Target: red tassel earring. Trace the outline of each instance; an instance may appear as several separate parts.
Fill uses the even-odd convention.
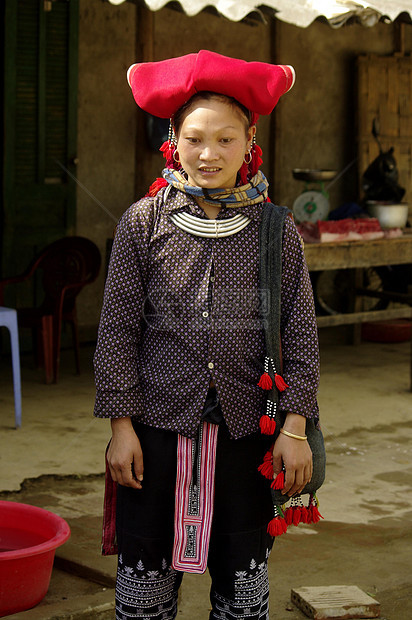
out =
[[[166,161],[166,167],[171,168],[174,166],[173,157],[175,146],[171,144],[169,140],[166,140],[162,145],[159,150],[161,151]]]
[[[180,161],[177,161],[174,156],[176,151],[177,142],[173,126],[172,119],[170,119],[168,139],[162,145],[159,150],[161,151],[166,162],[166,168],[173,168],[177,170],[181,169]],[[157,177],[148,190],[147,196],[155,197],[162,187],[167,186],[167,181],[162,177]]]
[[[177,141],[173,125],[173,121],[174,120],[170,119],[169,129],[168,140],[163,143],[160,149],[166,161],[166,166],[169,168],[173,168],[177,170],[181,169],[180,160],[176,159],[175,155],[177,147]]]
[[[252,160],[252,156],[251,151],[250,149],[246,155],[245,155],[243,163],[239,171],[241,185],[246,185],[249,181],[249,165]]]
[[[262,151],[259,145],[257,145],[255,135],[252,142],[251,157],[251,161],[249,165],[249,173],[251,178],[256,175],[260,167],[263,162],[262,157]]]
[[[249,183],[250,179],[257,174],[259,168],[263,162],[262,157],[262,150],[256,142],[256,137],[254,136],[252,140],[252,144],[250,149],[245,156],[244,161],[239,171],[240,178],[242,186]]]

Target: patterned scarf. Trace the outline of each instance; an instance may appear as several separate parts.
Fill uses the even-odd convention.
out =
[[[207,189],[196,186],[189,185],[187,180],[181,172],[170,168],[165,168],[162,173],[165,180],[171,185],[179,190],[195,197],[201,198],[207,203],[216,206],[239,207],[257,204],[266,201],[268,194],[268,183],[264,174],[260,171],[245,185],[227,189]]]

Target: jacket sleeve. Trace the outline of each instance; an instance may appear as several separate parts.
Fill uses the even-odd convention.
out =
[[[96,396],[94,411],[95,417],[111,417],[115,418],[136,415],[140,408],[139,375],[137,361],[138,348],[144,324],[143,310],[146,294],[145,282],[147,277],[150,236],[153,225],[153,199],[145,198],[130,207],[121,218],[117,228],[111,254],[98,333],[97,345],[94,357]]]
[[[280,394],[280,406],[281,410],[300,414],[309,418],[318,418],[319,412],[317,401],[317,394],[319,379],[320,365],[317,326],[314,305],[312,288],[304,254],[303,243],[301,238],[292,219],[287,217],[284,229],[282,251],[281,314],[281,334],[283,365],[283,377],[289,387]]]

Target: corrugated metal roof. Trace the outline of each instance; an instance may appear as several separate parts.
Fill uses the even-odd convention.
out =
[[[402,13],[407,13],[411,19],[412,15],[411,0],[376,0],[372,2],[345,0],[277,0],[265,0],[261,2],[257,0],[178,0],[186,14],[190,16],[196,15],[207,7],[214,7],[220,14],[233,21],[240,21],[248,15],[263,6],[273,10],[276,17],[286,22],[302,27],[308,27],[317,17],[325,16],[333,27],[339,27],[349,19],[355,17],[366,26],[374,26],[383,16],[392,21]],[[146,5],[153,11],[157,11],[167,5],[171,0],[145,0]],[[120,4],[126,0],[108,0],[113,4]]]

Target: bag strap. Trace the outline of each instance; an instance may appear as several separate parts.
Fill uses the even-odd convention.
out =
[[[270,203],[265,203],[263,211],[260,232],[260,289],[269,296],[267,308],[267,321],[264,322],[266,354],[275,360],[277,366],[280,365],[279,345],[280,335],[281,293],[282,259],[282,238],[285,219],[290,212],[287,207],[278,207]]]
[[[264,368],[264,373],[259,384],[266,389],[270,390],[267,401],[266,411],[262,417],[260,426],[263,434],[273,434],[275,427],[275,418],[279,401],[279,389],[284,389],[284,383],[279,374],[282,366],[280,332],[281,304],[282,252],[282,241],[284,225],[286,218],[290,213],[289,208],[276,206],[271,203],[264,203],[259,238],[259,284],[262,297],[261,307],[266,349]],[[269,375],[266,382],[260,383],[265,375]]]

